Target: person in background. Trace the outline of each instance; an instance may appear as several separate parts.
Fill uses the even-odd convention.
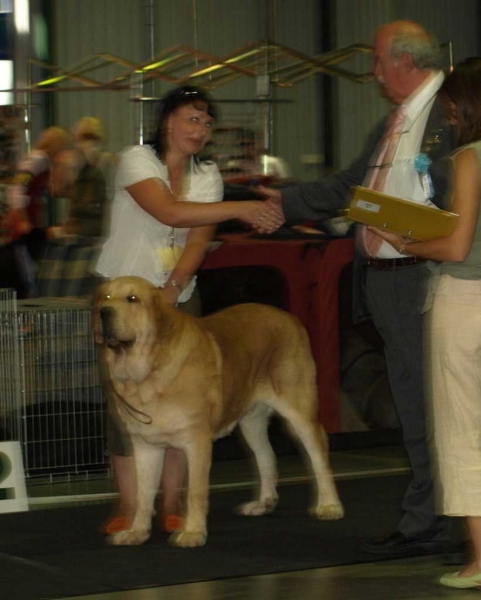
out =
[[[118,162],[118,158],[116,153],[105,150],[106,139],[105,128],[100,120],[94,117],[87,116],[82,118],[75,123],[72,129],[75,144],[86,158],[87,162],[99,170],[102,174],[106,184],[106,193],[108,202],[112,201],[113,191],[113,183]]]
[[[71,143],[70,135],[65,129],[58,127],[51,127],[44,130],[36,142],[32,151],[20,161],[15,174],[7,192],[10,209],[5,218],[5,228],[9,234],[11,241],[16,239],[36,228],[45,228],[48,224],[48,207],[45,202],[45,196],[51,194],[51,175],[53,162],[58,154],[66,149]]]
[[[442,207],[448,184],[445,157],[455,146],[454,127],[446,121],[436,95],[445,77],[439,67],[439,45],[433,36],[417,23],[410,21],[396,21],[381,26],[376,33],[373,52],[375,77],[383,96],[390,100],[394,107],[389,116],[376,126],[369,136],[361,155],[346,169],[330,175],[319,181],[280,189],[259,188],[271,201],[281,207],[288,223],[315,220],[334,214],[349,204],[351,186],[360,185],[425,205]],[[395,530],[381,537],[363,541],[363,551],[393,557],[417,553],[444,551],[452,539],[450,520],[436,515],[434,485],[429,444],[427,439],[423,368],[423,308],[430,273],[425,260],[414,256],[409,257],[365,227],[359,225],[357,229],[354,271],[355,320],[360,320],[370,314],[383,342],[389,381],[402,430],[403,440],[412,471],[412,476],[402,502],[403,514]],[[425,185],[425,176],[414,168],[416,155],[426,154],[430,164],[430,185]]]
[[[100,119],[90,116],[86,116],[79,119],[72,127],[72,133],[76,147],[80,150],[85,157],[88,163],[94,165],[101,170],[107,183],[112,179],[112,170],[117,166],[117,158],[116,154],[105,150],[106,136],[104,127]]]
[[[52,190],[52,166],[56,158],[71,142],[67,131],[59,127],[51,127],[44,130],[36,142],[32,151],[19,161],[12,179],[7,183],[6,194],[7,206],[2,218],[2,245],[0,249],[0,287],[16,289],[18,299],[37,296],[37,286],[36,277],[38,269],[38,263],[43,253],[48,233],[47,228],[51,206]]]
[[[432,292],[428,304],[427,336],[433,423],[433,431],[440,483],[439,509],[443,514],[455,517],[465,517],[473,552],[472,561],[458,572],[443,575],[440,581],[442,585],[458,588],[481,587],[481,448],[479,444],[481,417],[481,379],[479,375],[481,356],[481,223],[479,217],[481,191],[481,58],[471,58],[459,64],[445,81],[439,92],[439,97],[448,119],[456,126],[459,148],[450,156],[454,171],[450,210],[460,216],[451,234],[429,241],[421,242],[377,230],[372,230],[403,253],[432,260],[428,264],[432,274]]]
[[[66,216],[60,226],[51,229],[51,237],[76,236],[84,238],[98,238],[104,235],[107,208],[109,199],[107,181],[111,176],[111,170],[115,167],[116,159],[115,155],[102,149],[105,137],[103,125],[100,120],[94,117],[88,116],[82,118],[74,124],[72,131],[74,147],[58,154],[54,164],[53,173],[53,186],[57,197],[65,197],[69,202]]]
[[[238,219],[264,232],[272,231],[282,224],[280,209],[266,206],[263,201],[223,202],[223,183],[217,167],[213,162],[201,162],[197,156],[209,139],[216,114],[212,99],[203,91],[189,85],[171,90],[162,100],[153,141],[148,145],[131,147],[121,154],[117,171],[109,234],[101,252],[96,269],[101,276],[108,278],[129,275],[140,276],[161,287],[171,304],[196,315],[200,315],[200,301],[196,287],[196,273],[204,259],[215,231],[214,224],[231,219]],[[129,441],[113,411],[108,423],[108,445],[120,497],[119,514],[104,525],[103,530],[110,533],[128,528],[135,509],[135,470]],[[168,532],[182,527],[181,514],[182,510],[180,490],[185,479],[186,461],[183,451],[171,448],[166,451],[161,484],[162,490],[161,527]]]

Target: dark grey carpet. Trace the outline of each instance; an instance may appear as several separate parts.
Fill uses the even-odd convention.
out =
[[[250,497],[250,491],[218,492],[212,495],[209,519],[209,537],[206,547],[194,549],[175,549],[167,544],[167,535],[155,530],[150,540],[140,547],[109,547],[96,529],[112,508],[104,504],[72,508],[62,508],[0,515],[0,597],[6,599],[31,600],[107,592],[208,580],[283,572],[372,561],[373,557],[360,551],[360,540],[390,531],[396,525],[402,496],[407,481],[406,477],[389,476],[339,482],[339,491],[346,510],[346,517],[341,521],[321,522],[310,519],[307,514],[311,489],[305,485],[279,487],[280,501],[275,514],[255,519],[233,515],[232,507]]]

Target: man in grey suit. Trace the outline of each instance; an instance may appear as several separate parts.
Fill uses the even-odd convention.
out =
[[[350,186],[362,185],[427,205],[437,204],[440,208],[447,189],[447,166],[443,159],[455,147],[454,130],[445,120],[435,98],[445,76],[438,67],[439,43],[418,24],[410,21],[397,21],[382,26],[375,35],[374,54],[374,73],[381,91],[394,105],[399,125],[395,138],[389,115],[372,131],[360,156],[346,169],[316,182],[303,184],[282,189],[260,188],[271,200],[281,205],[287,222],[297,222],[330,216],[348,203]],[[364,551],[389,556],[396,556],[441,550],[449,536],[447,519],[436,517],[435,496],[426,428],[423,371],[423,335],[422,312],[429,275],[426,262],[399,252],[379,238],[371,245],[373,233],[358,225],[356,235],[356,251],[355,274],[355,295],[359,298],[357,318],[366,313],[366,308],[383,339],[389,379],[403,434],[403,439],[412,470],[412,478],[405,493],[402,508],[404,513],[395,531],[381,538],[363,542]],[[418,172],[414,166],[414,158],[421,154],[430,164],[429,173]],[[394,139],[395,147],[387,163],[384,159],[388,156],[387,145]],[[381,173],[383,183],[381,188],[373,184]]]

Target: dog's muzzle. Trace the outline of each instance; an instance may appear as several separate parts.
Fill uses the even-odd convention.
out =
[[[120,338],[115,326],[115,309],[111,307],[102,307],[99,312],[100,318],[100,329],[101,335],[107,346],[113,349],[121,347],[124,348],[128,348],[133,345],[135,339],[120,339]]]
[[[117,337],[115,333],[114,326],[114,318],[115,312],[113,308],[109,307],[102,307],[99,312],[100,318],[100,324],[101,334],[103,338],[108,345],[117,345],[118,343]]]

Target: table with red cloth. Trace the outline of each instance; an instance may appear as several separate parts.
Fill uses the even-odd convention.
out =
[[[287,294],[285,309],[297,316],[307,329],[317,369],[319,404],[319,418],[328,432],[340,431],[339,324],[339,278],[344,267],[354,259],[354,244],[352,239],[304,239],[282,240],[258,239],[250,235],[242,234],[232,234],[221,237],[223,244],[211,253],[204,262],[202,269],[215,269],[244,266],[266,266],[281,271],[286,282]]]

